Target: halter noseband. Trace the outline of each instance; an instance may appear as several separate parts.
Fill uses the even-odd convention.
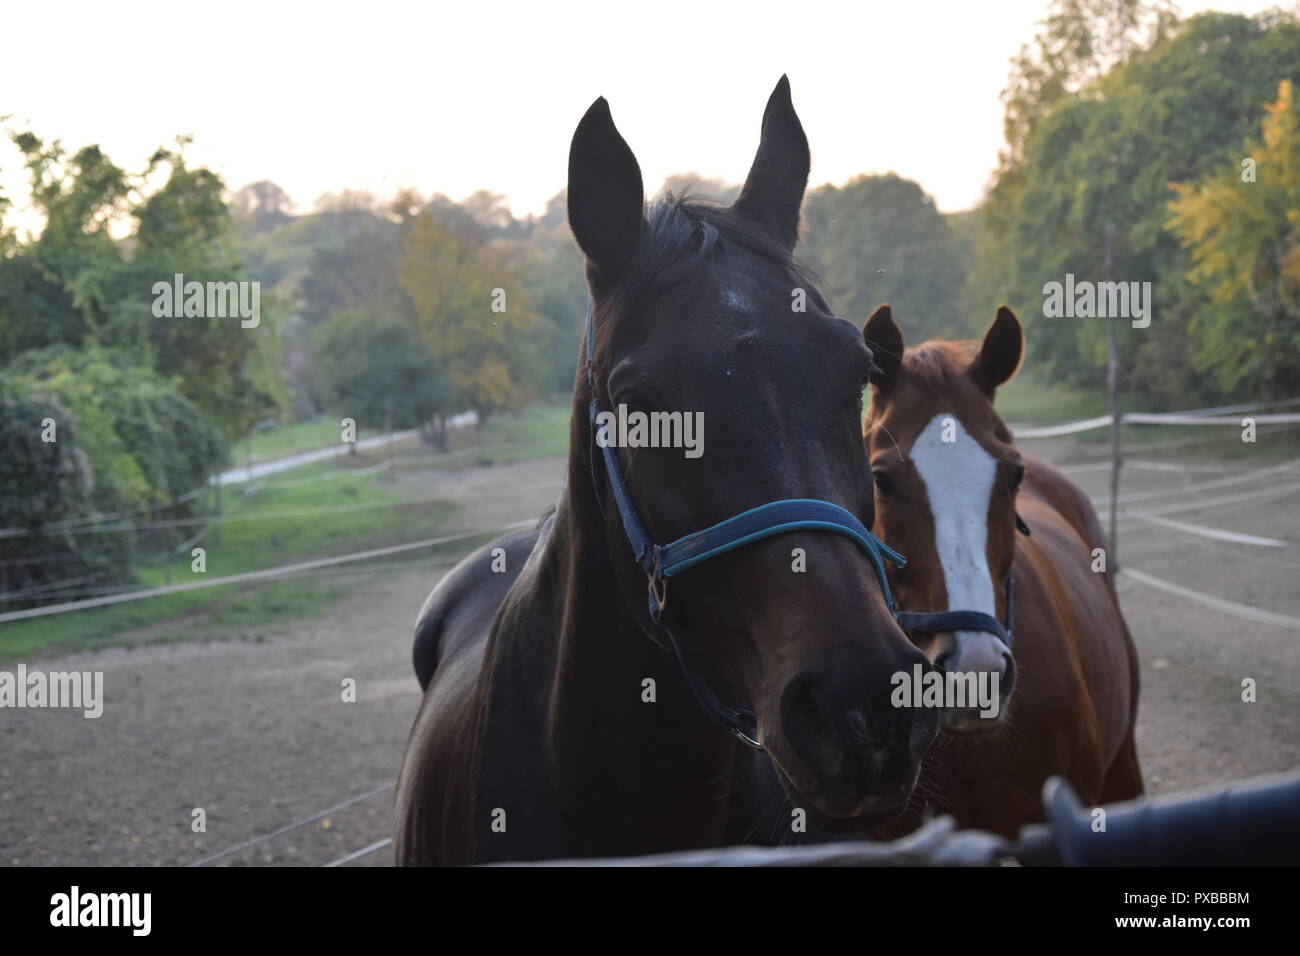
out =
[[[982,612],[963,610],[936,612],[902,612],[895,615],[899,626],[905,630],[915,633],[931,633],[965,631],[983,632],[996,636],[1010,651],[1014,644],[1013,583],[1014,576],[1008,572],[1005,590],[1006,625],[993,616]],[[1017,511],[1015,517],[1017,531],[1026,536],[1030,536],[1030,529]]]
[[[1006,620],[1005,625],[995,617],[986,613],[968,610],[953,610],[941,612],[901,612],[896,616],[898,624],[903,630],[915,633],[929,633],[967,631],[985,632],[996,637],[1010,650],[1013,646],[1014,632],[1013,609],[1013,576],[1008,574],[1005,592]]]
[[[646,532],[630,496],[614,447],[608,443],[597,451],[597,417],[600,411],[593,361],[595,352],[593,307],[588,300],[584,341],[584,358],[590,390],[591,464],[593,484],[598,504],[605,511],[597,463],[602,464],[617,505],[623,528],[637,563],[648,578],[648,615],[666,634],[689,687],[707,713],[727,731],[752,748],[763,749],[756,737],[756,719],[751,710],[732,708],[723,703],[692,667],[674,632],[660,619],[667,597],[667,580],[701,562],[774,535],[807,529],[836,532],[851,538],[869,558],[891,613],[898,616],[883,562],[887,559],[901,567],[906,560],[883,543],[850,512],[831,502],[815,499],[786,499],[763,504],[662,546],[655,545]]]

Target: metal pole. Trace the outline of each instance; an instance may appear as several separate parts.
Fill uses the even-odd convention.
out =
[[[1112,459],[1110,490],[1109,539],[1109,554],[1107,564],[1110,574],[1119,571],[1117,532],[1118,503],[1121,465],[1121,417],[1118,406],[1118,375],[1117,316],[1108,316],[1107,332],[1108,346],[1108,401],[1111,418]],[[1104,275],[1106,281],[1110,281],[1113,263],[1114,225],[1108,223],[1105,228]]]
[[[392,415],[392,397],[391,395],[386,398],[385,413],[385,426],[387,459],[390,465],[393,457],[392,446],[392,429],[391,425]]]

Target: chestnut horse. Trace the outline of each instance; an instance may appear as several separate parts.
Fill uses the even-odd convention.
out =
[[[1041,788],[1049,775],[1064,775],[1087,804],[1128,799],[1144,792],[1134,739],[1139,682],[1137,655],[1104,564],[1104,541],[1096,514],[1082,491],[1050,464],[1018,451],[1011,434],[993,407],[996,389],[1012,377],[1020,362],[1024,339],[1018,318],[1004,305],[982,342],[933,341],[905,350],[903,337],[886,304],[863,327],[877,367],[865,435],[875,488],[877,533],[908,557],[906,566],[890,572],[902,624],[922,652],[947,673],[998,678],[996,707],[949,706],[906,815],[879,833],[897,836],[930,812],[950,813],[962,825],[1013,836],[1021,825],[1042,819]]]
[[[585,258],[592,310],[573,397],[567,479],[556,509],[539,524],[469,556],[434,589],[417,624],[416,669],[426,687],[397,783],[394,844],[399,865],[635,854],[741,843],[770,826],[773,786],[788,831],[792,804],[820,829],[860,832],[897,814],[905,804],[938,725],[938,715],[873,709],[894,671],[930,666],[893,620],[876,538],[859,422],[871,355],[857,326],[836,316],[792,258],[809,167],[808,145],[783,78],[767,103],[758,150],[742,191],[730,208],[676,199],[645,207],[640,169],[601,98],[585,114],[572,140],[567,194],[569,223]],[[707,439],[698,458],[673,447],[597,448],[596,411],[703,413]],[[694,532],[718,530],[729,547],[670,579],[659,560]],[[758,517],[761,533],[733,523]]]

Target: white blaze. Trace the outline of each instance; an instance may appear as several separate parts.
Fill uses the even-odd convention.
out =
[[[943,570],[948,610],[970,610],[996,616],[994,591],[987,560],[988,513],[997,462],[966,431],[955,415],[944,413],[934,417],[917,438],[911,449],[911,458],[926,488],[935,529],[935,545]],[[955,441],[943,442],[944,420],[955,422]]]

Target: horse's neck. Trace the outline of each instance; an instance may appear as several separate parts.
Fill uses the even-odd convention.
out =
[[[536,749],[524,756],[535,773],[544,774],[563,810],[583,815],[584,830],[599,839],[599,831],[635,820],[633,839],[659,840],[658,846],[699,845],[725,823],[737,747],[711,724],[685,684],[675,658],[654,645],[631,614],[617,585],[601,516],[583,454],[571,456],[568,483],[550,527],[498,619],[489,661],[491,694],[503,707],[489,705],[487,751],[511,734],[531,736]]]

